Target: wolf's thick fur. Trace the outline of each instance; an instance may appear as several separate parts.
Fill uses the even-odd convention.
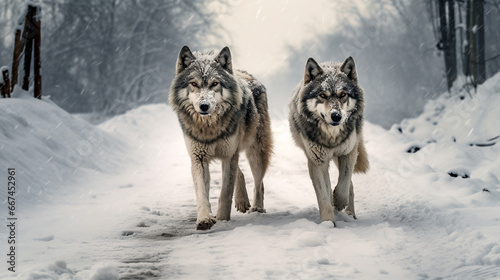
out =
[[[363,143],[362,128],[363,128],[364,92],[358,84],[358,79],[354,61],[350,56],[342,63],[336,63],[328,62],[320,64],[311,58],[307,61],[304,78],[296,88],[289,104],[289,120],[291,132],[295,143],[303,149],[308,159],[309,172],[317,197],[321,221],[331,221],[335,224],[334,207],[340,211],[346,209],[346,213],[355,217],[353,185],[351,179],[353,172],[367,172],[369,165],[366,150]],[[329,171],[329,164],[332,159],[340,171],[337,185],[332,193]]]
[[[263,178],[270,161],[272,150],[272,136],[265,87],[251,75],[241,70],[233,70],[230,50],[226,46],[218,55],[212,52],[202,53],[192,53],[186,45],[181,50],[178,58],[176,75],[172,83],[169,96],[169,102],[178,116],[192,164],[191,168],[197,200],[197,229],[204,230],[209,229],[218,220],[229,220],[234,187],[235,206],[240,212],[253,211],[264,212],[264,193]],[[222,163],[222,186],[216,218],[212,216],[209,198],[210,179],[209,164],[213,159],[220,159]],[[255,182],[254,199],[251,209],[246,188],[244,176],[238,165],[239,152],[245,150]]]

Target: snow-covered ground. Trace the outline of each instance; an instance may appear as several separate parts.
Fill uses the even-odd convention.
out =
[[[195,231],[196,208],[189,161],[177,119],[169,107],[163,104],[144,106],[95,126],[65,112],[50,102],[24,97],[18,92],[18,98],[0,100],[0,153],[1,215],[7,218],[7,169],[16,167],[17,196],[16,273],[7,270],[7,224],[0,227],[0,253],[5,256],[0,272],[0,279],[365,279],[500,279],[500,145],[500,109],[500,74],[486,82],[472,98],[464,92],[447,95],[429,103],[421,116],[396,125],[389,131],[368,123],[365,127],[365,138],[372,167],[368,175],[354,175],[355,197],[358,221],[341,213],[337,215],[337,229],[329,223],[320,224],[315,195],[308,174],[305,155],[292,143],[287,121],[273,120],[273,129],[276,145],[273,162],[265,178],[265,202],[267,213],[242,214],[233,210],[231,221],[217,223],[210,231]],[[212,164],[211,201],[215,212],[221,184],[220,164]],[[242,156],[241,163],[250,193],[253,187],[248,165]]]

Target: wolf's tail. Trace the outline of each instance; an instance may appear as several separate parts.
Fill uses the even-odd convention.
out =
[[[358,141],[358,154],[356,163],[354,169],[354,173],[365,173],[368,171],[369,167],[369,162],[367,153],[363,140],[362,134],[359,134]]]

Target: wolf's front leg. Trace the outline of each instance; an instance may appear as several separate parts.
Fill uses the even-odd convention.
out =
[[[218,211],[216,216],[217,220],[230,220],[231,207],[234,188],[236,178],[238,171],[238,163],[239,155],[237,151],[232,158],[222,160],[222,172],[223,176],[222,183],[222,187],[219,199]]]
[[[318,162],[313,161],[309,159],[308,162],[309,174],[312,181],[313,185],[317,198],[320,213],[320,217],[321,221],[332,221],[335,226],[335,221],[331,195],[331,187],[330,187],[328,171],[329,165],[328,163],[318,164]]]
[[[346,214],[353,216],[354,219],[357,219],[357,217],[355,213],[354,202],[354,196],[353,185],[352,180],[350,184],[349,195],[349,203],[345,211]]]
[[[339,211],[341,211],[349,205],[351,180],[352,175],[356,161],[357,155],[357,150],[355,147],[349,154],[338,157],[338,162],[339,175],[338,182],[333,194],[333,200],[335,208]],[[349,210],[354,211],[354,205],[352,205]],[[354,213],[351,214],[354,215]]]
[[[192,175],[194,183],[197,202],[197,220],[196,225],[198,230],[207,230],[211,228],[216,222],[212,215],[211,210],[211,206],[209,200],[210,179],[209,166],[209,162],[195,158],[192,161]]]

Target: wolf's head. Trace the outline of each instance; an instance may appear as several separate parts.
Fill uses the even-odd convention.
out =
[[[329,62],[318,64],[313,58],[309,58],[306,64],[304,78],[301,87],[299,106],[299,111],[309,118],[320,119],[332,126],[338,126],[344,124],[355,111],[359,109],[358,107],[362,92],[358,86],[358,82],[355,64],[352,57],[348,57],[343,63],[333,63]]]
[[[180,51],[177,62],[176,74],[170,92],[169,100],[174,109],[180,109],[185,111],[194,117],[202,116],[200,117],[210,116],[214,114],[222,114],[227,110],[233,106],[238,106],[241,102],[241,95],[233,94],[239,90],[233,74],[231,54],[228,47],[224,47],[216,56],[214,52],[193,52],[185,45]]]

